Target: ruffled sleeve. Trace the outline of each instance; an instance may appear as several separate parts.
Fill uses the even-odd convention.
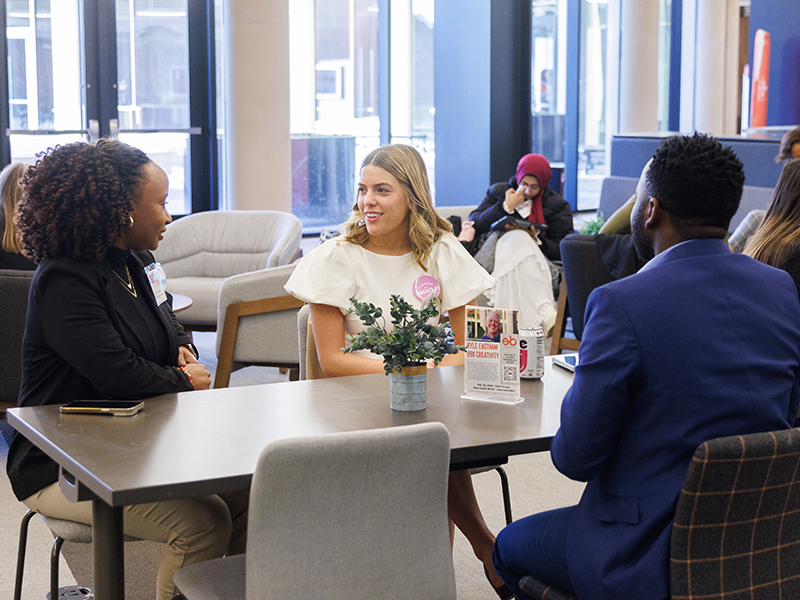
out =
[[[346,312],[350,306],[350,298],[355,295],[355,264],[342,245],[350,243],[331,239],[314,249],[301,259],[285,286],[286,291],[304,302],[335,306]]]
[[[440,282],[441,290],[441,308],[442,312],[465,305],[472,301],[484,292],[494,286],[494,278],[481,267],[454,236],[446,234],[435,245],[431,254],[431,274]]]

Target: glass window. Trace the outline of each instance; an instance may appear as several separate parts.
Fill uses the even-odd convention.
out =
[[[51,4],[49,0],[6,0],[8,69],[10,130],[20,132],[10,134],[11,161],[34,162],[36,154],[51,146],[86,139],[85,135],[79,132],[85,128],[84,106],[83,39],[78,0],[62,0]],[[29,135],[22,131],[44,133],[48,135]],[[77,132],[58,134],[59,131],[71,130]]]
[[[658,127],[660,131],[669,131],[669,125],[670,76],[671,38],[672,0],[660,0],[659,15],[658,69],[658,96],[657,113]]]
[[[180,214],[191,212],[191,173],[189,133],[170,131],[190,127],[189,101],[187,0],[116,0],[118,107],[120,139],[142,150],[167,173],[169,180],[169,199],[171,213]]]
[[[394,0],[391,4],[391,64],[391,142],[411,145],[419,151],[425,161],[432,190],[435,199],[435,169],[433,73],[433,44],[434,0]]]
[[[380,119],[378,108],[378,0],[297,0],[290,3],[291,122],[292,140],[292,210],[303,222],[305,231],[332,229],[348,218],[355,198],[356,167],[368,152],[379,145]],[[309,44],[308,23],[314,23],[313,44]]]
[[[379,114],[379,86],[381,58],[379,54],[380,17],[379,0],[294,0],[290,3],[290,51],[293,211],[303,222],[305,231],[334,228],[348,218],[354,201],[357,170],[366,155],[380,144],[382,128],[389,129],[391,142],[414,145],[425,158],[433,186],[434,167],[433,118],[433,0],[391,0],[389,72],[392,116]],[[314,23],[313,43],[309,43],[308,23]]]
[[[599,202],[600,189],[606,173],[605,155],[606,133],[605,113],[607,26],[608,0],[581,0],[580,41],[579,119],[577,209],[582,210],[596,208]]]
[[[553,166],[563,168],[564,156],[564,130],[566,110],[566,72],[567,68],[566,55],[567,47],[566,24],[567,0],[534,0],[532,6],[532,53],[531,70],[532,151],[547,157]]]

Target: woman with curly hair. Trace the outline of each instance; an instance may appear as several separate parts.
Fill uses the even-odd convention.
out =
[[[156,249],[171,218],[166,208],[167,175],[141,151],[116,140],[103,140],[93,144],[74,143],[46,151],[22,178],[23,194],[16,217],[24,249],[39,265],[32,281],[22,353],[22,377],[18,406],[58,404],[80,399],[135,399],[210,387],[210,373],[198,362],[189,336],[185,334],[171,310],[171,298],[162,288],[151,251]],[[176,593],[172,574],[183,566],[243,551],[247,509],[247,492],[222,496],[211,496],[129,506],[125,508],[124,534],[134,537],[168,544],[158,575],[157,599],[167,600]],[[7,470],[15,495],[28,507],[47,516],[92,524],[91,502],[72,503],[63,495],[58,484],[58,465],[16,431],[8,451]]]
[[[7,165],[0,173],[0,191],[2,195],[2,210],[0,210],[0,230],[2,230],[2,242],[0,246],[0,269],[32,270],[36,269],[36,263],[22,254],[22,246],[16,238],[17,229],[14,223],[14,215],[21,196],[20,180],[28,165],[18,162]]]
[[[348,312],[351,297],[382,307],[384,315],[390,315],[390,295],[397,293],[419,310],[429,297],[421,288],[432,291],[440,314],[448,312],[456,344],[465,343],[465,306],[494,284],[492,278],[475,261],[452,234],[450,223],[439,216],[432,203],[425,164],[416,149],[405,145],[387,145],[374,150],[363,160],[353,211],[349,220],[342,225],[343,235],[326,241],[301,260],[286,285],[287,291],[310,305],[311,324],[322,376],[331,377],[385,372],[382,357],[365,350],[344,354],[345,334],[354,335],[364,327],[358,316]],[[512,595],[494,570],[491,559],[494,537],[484,521],[476,500],[469,471],[451,471],[448,496],[448,510],[451,520],[466,536],[478,558],[484,565],[491,583],[502,599]],[[463,354],[445,356],[440,365],[463,364]]]

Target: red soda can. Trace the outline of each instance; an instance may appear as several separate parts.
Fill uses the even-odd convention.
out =
[[[520,327],[519,332],[520,354],[520,377],[527,379],[540,379],[544,374],[545,339],[545,335],[542,327],[538,326],[532,327]]]

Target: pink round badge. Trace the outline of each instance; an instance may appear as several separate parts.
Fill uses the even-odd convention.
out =
[[[421,276],[415,280],[413,288],[414,294],[419,300],[424,301],[431,297],[438,297],[440,290],[439,282],[433,277],[429,276]]]

